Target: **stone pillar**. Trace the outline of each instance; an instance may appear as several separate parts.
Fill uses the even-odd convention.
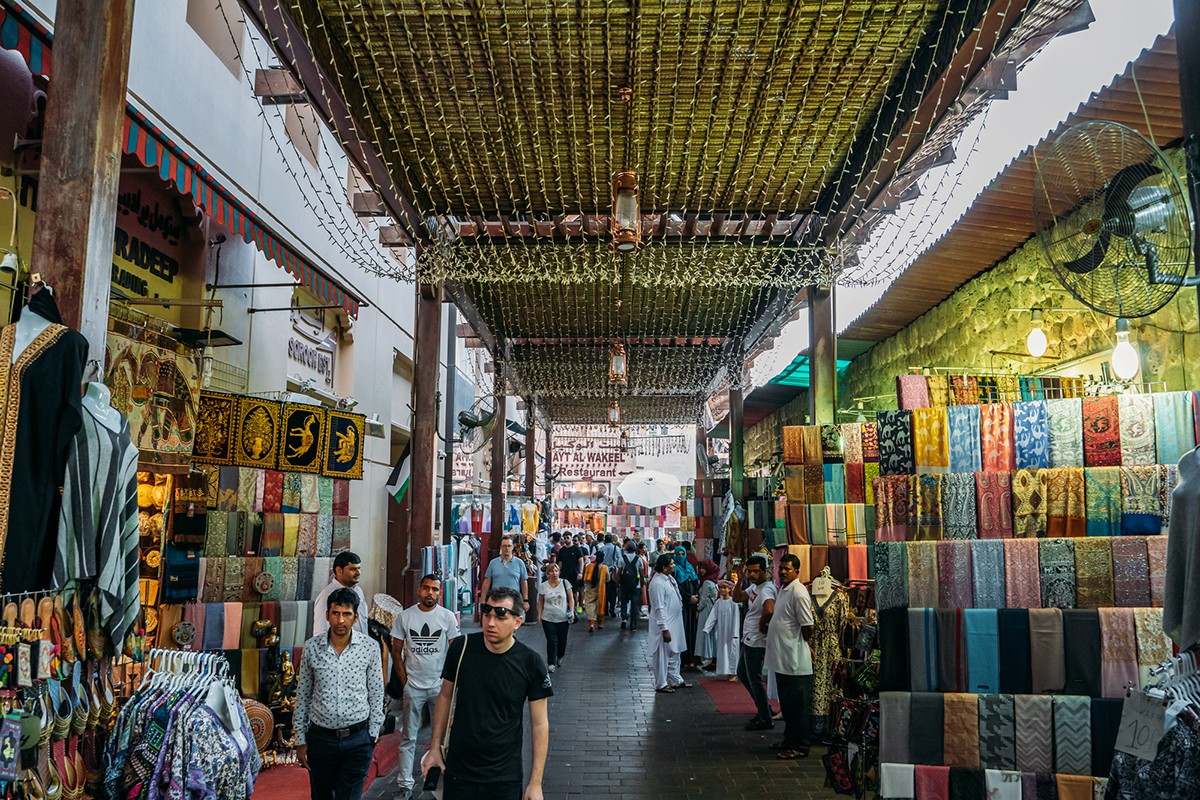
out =
[[[836,360],[837,356],[833,289],[824,287],[809,287],[809,320],[810,336],[809,359],[810,382],[809,395],[809,424],[831,424],[836,421],[837,387]]]
[[[114,239],[134,0],[110,0],[104,3],[58,2],[55,22],[54,77],[49,90],[41,156],[38,197],[39,211],[35,225],[31,269],[51,286],[64,323],[79,330],[89,342],[89,358],[104,361],[110,294],[112,252]]]

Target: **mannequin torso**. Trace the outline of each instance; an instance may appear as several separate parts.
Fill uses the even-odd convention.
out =
[[[15,339],[12,355],[12,363],[16,363],[21,355],[34,341],[38,336],[54,323],[46,319],[27,307],[16,322]]]
[[[111,393],[107,386],[97,380],[88,383],[86,392],[82,400],[83,405],[97,421],[115,433],[119,433],[121,428],[121,415],[111,404]]]

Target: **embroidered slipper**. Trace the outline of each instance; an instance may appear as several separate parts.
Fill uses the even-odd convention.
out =
[[[78,591],[72,601],[72,609],[71,613],[72,619],[71,626],[78,660],[85,660],[87,656],[87,637],[86,626],[82,612],[82,599]]]
[[[53,619],[56,624],[56,629],[51,632],[58,645],[61,663],[58,677],[60,680],[66,677],[68,666],[76,661],[76,654],[73,637],[73,630],[71,616],[64,608],[61,595],[57,595],[54,599],[54,610]]]

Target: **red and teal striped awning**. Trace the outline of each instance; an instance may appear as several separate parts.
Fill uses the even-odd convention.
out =
[[[124,153],[135,155],[144,166],[157,169],[161,178],[174,184],[180,193],[191,198],[192,202],[248,243],[252,243],[263,253],[292,275],[324,304],[338,305],[356,317],[361,300],[290,245],[196,161],[188,155],[132,105],[127,105],[122,147]],[[51,45],[52,35],[27,12],[9,0],[0,1],[0,47],[19,52],[34,73],[51,77],[52,67]]]

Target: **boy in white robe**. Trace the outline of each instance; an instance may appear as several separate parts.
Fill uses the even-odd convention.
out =
[[[718,597],[705,623],[704,634],[713,634],[713,646],[716,658],[716,675],[733,682],[738,680],[736,674],[739,652],[740,630],[740,616],[737,605],[732,600],[733,582],[725,580],[717,582]]]

